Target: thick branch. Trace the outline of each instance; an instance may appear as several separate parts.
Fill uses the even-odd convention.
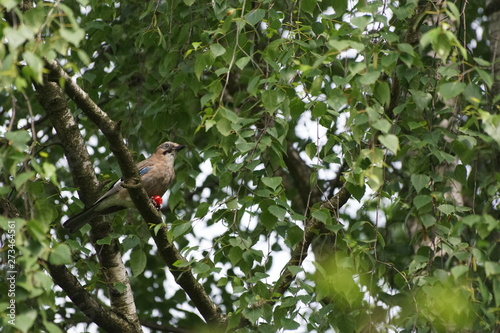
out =
[[[37,97],[57,132],[71,171],[75,184],[79,188],[80,198],[88,205],[93,203],[100,196],[100,191],[95,173],[78,126],[69,109],[63,93],[59,86],[53,82],[45,81],[43,86],[37,86]],[[104,269],[102,270],[108,284],[112,307],[128,319],[131,324],[136,327],[135,332],[141,330],[130,285],[117,240],[113,239],[110,245],[97,245],[96,241],[109,234],[111,227],[109,223],[102,223],[102,219],[96,219],[92,224],[91,238],[100,262]],[[124,292],[120,293],[113,287],[116,282],[126,286]]]
[[[92,297],[78,281],[74,275],[63,265],[53,265],[45,261],[45,266],[46,266],[55,283],[63,289],[73,302],[87,317],[103,329],[109,332],[135,332],[137,331],[133,324],[129,322],[110,309],[102,305],[93,297]]]
[[[99,184],[89,155],[86,148],[84,139],[81,135],[80,130],[73,116],[62,91],[57,84],[46,81],[43,86],[37,86],[37,98],[39,102],[44,109],[58,135],[60,141],[70,168],[74,184],[79,189],[80,199],[87,205],[92,204],[99,195]]]
[[[119,125],[109,118],[71,78],[54,60],[46,66],[55,74],[65,80],[65,91],[91,120],[96,124],[106,137],[110,144],[111,149],[119,164],[123,175],[123,180],[132,200],[146,223],[155,225],[162,224],[163,220],[151,203],[141,183],[135,162],[126,146],[119,130]],[[167,264],[171,272],[175,277],[177,282],[188,295],[207,322],[221,325],[225,323],[225,318],[203,288],[198,282],[189,267],[178,268],[174,263],[185,260],[178,250],[167,238],[166,226],[162,225],[156,235],[151,228],[151,233],[158,247],[159,252]]]

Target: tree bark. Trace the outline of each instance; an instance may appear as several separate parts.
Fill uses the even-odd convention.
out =
[[[87,205],[92,204],[100,195],[99,183],[82,137],[77,124],[69,109],[63,92],[57,84],[46,80],[43,85],[37,87],[37,98],[47,114],[59,137],[67,159],[75,185],[79,188],[80,199]],[[92,222],[93,228],[91,234],[91,238],[96,249],[96,253],[103,268],[102,272],[108,285],[112,308],[117,310],[128,321],[131,326],[135,327],[134,332],[142,332],[136,312],[136,308],[126,270],[121,257],[118,241],[114,238],[109,245],[98,245],[97,240],[106,237],[112,229],[110,223],[104,222],[101,217]],[[125,286],[124,292],[119,292],[114,286],[117,282]],[[83,303],[76,304],[84,313],[87,305]],[[60,279],[52,274],[55,281]],[[49,272],[61,272],[53,269]],[[96,322],[99,326],[101,323]]]

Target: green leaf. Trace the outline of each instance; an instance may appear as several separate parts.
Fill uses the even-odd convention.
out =
[[[360,83],[364,85],[369,85],[373,84],[377,81],[380,76],[381,72],[376,70],[372,70],[365,74],[361,76],[361,77],[359,80]]]
[[[117,290],[120,294],[121,293],[125,292],[127,286],[124,283],[116,282],[114,283],[113,284],[113,288]]]
[[[81,41],[85,36],[85,32],[84,30],[79,28],[80,27],[74,27],[70,29],[64,28],[60,28],[59,32],[62,38],[66,40],[68,42],[78,47]]]
[[[345,107],[347,103],[347,99],[343,92],[339,89],[335,89],[329,92],[327,102],[332,109],[336,111],[340,111],[341,108]]]
[[[447,215],[449,215],[455,212],[456,211],[455,206],[447,204],[442,204],[437,207],[441,212],[442,212]]]
[[[223,117],[227,119],[232,122],[238,122],[240,119],[237,114],[233,111],[226,108],[220,108],[219,111]]]
[[[465,166],[466,165],[460,164],[455,167],[455,168],[453,177],[460,183],[464,185],[466,185],[467,181],[467,170]]]
[[[184,3],[188,6],[192,6],[194,4],[195,0],[183,0]]]
[[[239,263],[242,259],[243,250],[239,247],[231,247],[230,251],[229,249],[228,257],[232,265],[235,266]]]
[[[422,91],[411,89],[409,89],[412,95],[412,99],[415,103],[417,107],[420,111],[423,111],[429,104],[432,99],[431,93],[427,93]]]
[[[431,44],[433,49],[438,55],[444,63],[446,61],[452,49],[452,45],[450,41],[448,36],[442,27],[437,27],[423,34],[420,40],[420,44],[423,50],[427,45]]]
[[[403,52],[412,55],[416,54],[415,53],[412,45],[407,43],[400,43],[398,44],[397,45],[398,49]]]
[[[419,195],[414,198],[413,202],[416,208],[420,210],[423,207],[431,203],[433,199],[432,198],[430,195]]]
[[[417,192],[418,194],[424,188],[428,187],[430,182],[430,177],[427,175],[420,174],[416,174],[411,176],[411,182],[413,186]]]
[[[233,178],[232,173],[230,172],[225,172],[221,174],[219,178],[219,187],[222,188],[223,188],[229,185],[231,182]]]
[[[245,57],[242,57],[238,59],[235,63],[236,66],[241,70],[243,70],[249,62],[251,59],[251,57],[247,57],[249,56]]]
[[[325,224],[328,225],[332,222],[330,213],[326,210],[312,210],[311,213],[312,217]]]
[[[15,50],[29,39],[33,39],[34,35],[34,32],[30,30],[26,25],[20,25],[18,29],[14,29],[6,25],[3,29],[3,34],[8,41],[8,45],[10,50]]]
[[[28,181],[33,178],[36,174],[36,172],[32,171],[23,173],[20,174],[15,176],[13,183],[16,189],[18,190]]]
[[[324,79],[322,75],[319,75],[314,78],[314,79],[311,86],[310,93],[313,96],[317,96],[321,93],[321,89],[323,84],[323,79]]]
[[[194,69],[196,77],[200,80],[204,70],[210,67],[214,62],[214,58],[211,52],[207,52],[199,54],[198,54],[195,60],[195,62]]]
[[[425,214],[421,216],[420,217],[420,222],[427,228],[429,228],[436,224],[436,218],[430,214]]]
[[[480,224],[482,220],[482,217],[479,215],[467,215],[469,216],[465,216],[462,220],[462,224],[463,223],[471,227],[473,227],[477,224]]]
[[[199,203],[195,214],[195,218],[198,218],[205,217],[208,212],[209,208],[210,208],[210,204],[206,202],[201,202],[203,203]]]
[[[488,87],[490,90],[493,85],[494,81],[493,76],[489,73],[477,67],[475,69],[476,71],[484,82]]]
[[[232,210],[238,209],[239,207],[238,203],[238,199],[236,198],[234,198],[225,202],[227,209]]]
[[[372,18],[371,17],[371,16],[366,15],[364,16],[356,16],[351,19],[351,23],[356,26],[362,31],[363,31],[367,28],[366,27],[370,22]]]
[[[249,320],[253,323],[257,322],[258,319],[262,317],[264,313],[263,311],[264,311],[262,307],[252,307],[243,310],[243,315]]]
[[[173,236],[174,240],[179,237],[187,233],[191,230],[192,224],[192,222],[190,221],[177,220],[172,227],[173,229]]]
[[[43,79],[42,76],[44,68],[44,63],[41,58],[32,52],[28,51],[27,51],[23,53],[23,57],[32,70],[33,72],[33,77],[38,83],[42,83]]]
[[[144,270],[146,266],[147,262],[147,258],[145,253],[144,252],[141,247],[137,247],[132,250],[130,257],[130,265],[132,272],[133,276],[136,277],[141,274]]]
[[[18,131],[14,131],[8,132],[5,134],[5,138],[10,141],[9,142],[9,146],[10,145],[16,150],[20,152],[23,152],[28,148],[27,143],[31,138],[31,136],[28,131],[24,130],[20,130]]]
[[[347,11],[348,5],[348,0],[334,0],[336,1],[332,1],[330,4],[333,8],[335,12],[335,17],[338,17],[342,15]]]
[[[316,144],[312,143],[308,143],[305,148],[306,153],[308,157],[312,160],[316,155],[317,151],[317,147]]]
[[[463,275],[469,271],[469,267],[465,265],[458,265],[451,268],[451,273],[454,278],[455,279],[457,280],[458,279]]]
[[[217,43],[210,45],[210,51],[211,51],[214,58],[216,58],[222,55],[226,52],[226,49],[221,45]]]
[[[192,264],[193,273],[196,274],[203,274],[208,272],[211,271],[211,266],[205,263],[201,262],[196,262]]]
[[[267,111],[272,114],[274,111],[280,107],[285,98],[285,96],[282,91],[274,90],[265,90],[261,92],[262,96],[262,102]]]
[[[278,218],[279,221],[284,220],[285,214],[286,214],[286,210],[283,208],[279,206],[275,205],[272,205],[268,207],[268,211],[273,215]]]
[[[24,333],[28,332],[32,332],[32,330],[35,320],[37,317],[37,311],[33,310],[28,310],[28,311],[17,314],[15,320],[15,325],[20,331]]]
[[[265,17],[266,12],[264,9],[260,9],[260,8],[251,11],[244,16],[245,21],[249,23],[251,25],[255,25],[259,22]]]
[[[324,25],[320,22],[314,22],[311,26],[312,29],[315,34],[318,35],[322,34],[326,29]]]
[[[438,86],[438,92],[440,93],[444,100],[452,99],[453,98],[457,96],[463,92],[466,86],[466,84],[462,82],[451,82],[447,83],[444,83]]]
[[[289,227],[286,232],[287,234],[287,239],[292,247],[293,247],[300,242],[303,238],[304,234],[303,230],[299,227],[295,225]]]
[[[72,264],[71,251],[68,245],[64,244],[56,244],[50,253],[49,260],[50,263],[54,265],[65,265]]]
[[[366,190],[365,186],[361,186],[354,184],[350,182],[346,182],[346,187],[351,195],[357,200],[360,201],[364,195]]]
[[[400,148],[399,144],[399,140],[397,136],[392,134],[388,134],[386,135],[380,135],[378,138],[381,144],[382,144],[389,150],[394,154],[396,155]]]
[[[221,134],[224,136],[229,136],[232,132],[233,131],[232,126],[232,122],[226,118],[220,118],[216,123],[216,127],[220,134]]]
[[[317,5],[317,1],[315,0],[302,0],[301,3],[301,9],[310,14],[314,14],[314,9],[315,9]]]
[[[263,177],[262,180],[263,184],[270,188],[274,191],[281,185],[282,181],[282,177]]]
[[[284,317],[286,318],[282,318],[281,322],[284,330],[295,330],[300,327],[300,324],[292,319],[288,318]]]
[[[112,240],[112,237],[108,235],[108,236],[105,237],[97,240],[96,243],[96,244],[101,245],[110,245]]]
[[[287,268],[290,272],[291,273],[294,275],[296,275],[304,271],[304,270],[301,266],[289,265],[291,266],[287,266]]]
[[[379,119],[372,124],[373,128],[374,128],[381,131],[381,132],[385,134],[389,132],[392,126],[390,122],[385,119]]]
[[[390,96],[391,96],[389,84],[386,82],[381,82],[377,81],[375,85],[374,95],[381,105],[386,106],[388,106],[390,102]]]
[[[499,144],[500,144],[500,116],[498,115],[493,115],[488,112],[480,110],[479,113],[480,117],[482,120],[482,126],[485,132],[494,140]]]
[[[10,12],[11,10],[19,5],[19,1],[13,0],[2,0],[1,2],[0,0],[1,5],[8,11],[6,12]]]
[[[45,327],[48,333],[63,333],[63,332],[58,326],[51,322],[45,321],[44,320],[43,324]]]
[[[487,277],[500,275],[500,263],[491,261],[487,261],[486,263],[485,261],[485,269],[486,275]]]

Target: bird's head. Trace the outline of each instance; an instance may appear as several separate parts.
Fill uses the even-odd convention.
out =
[[[185,145],[181,145],[173,142],[164,142],[158,146],[156,150],[156,154],[164,156],[168,158],[174,159],[178,151],[179,151],[186,147]]]

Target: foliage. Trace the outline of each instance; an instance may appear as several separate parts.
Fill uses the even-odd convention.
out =
[[[189,267],[226,318],[227,330],[270,332],[292,330],[303,332],[414,331],[494,331],[500,307],[499,220],[499,124],[487,36],[473,34],[473,25],[486,28],[483,1],[468,2],[394,1],[228,1],[196,2],[192,0],[122,2],[83,0],[76,2],[37,2],[29,9],[15,1],[0,1],[3,10],[0,31],[2,141],[0,147],[2,209],[1,228],[6,231],[14,217],[16,232],[17,307],[16,330],[62,332],[76,325],[81,331],[87,321],[81,305],[70,301],[47,272],[47,264],[66,265],[90,294],[107,304],[111,296],[86,227],[74,237],[60,227],[62,220],[82,209],[61,142],[39,101],[39,86],[48,83],[45,61],[57,60],[87,94],[115,121],[121,121],[121,130],[137,160],[147,157],[157,144],[168,138],[190,146],[176,161],[177,179],[170,192],[167,236],[187,259],[176,263],[179,268]],[[105,246],[118,238],[127,268],[139,319],[146,326],[159,325],[199,331],[205,322],[166,268],[143,220],[133,210],[110,215],[114,231],[96,243]],[[91,119],[67,98],[101,183],[116,179],[121,174],[108,142]],[[291,253],[306,236],[305,227],[312,220],[319,221],[318,238],[304,264],[288,266],[294,278],[284,294],[276,293]],[[339,210],[324,205],[344,185],[352,199]],[[7,232],[2,234],[3,263],[7,259]],[[10,302],[5,292],[0,292],[2,310]],[[9,327],[6,310],[0,317],[3,327]],[[126,287],[119,283],[111,286],[122,292]]]

